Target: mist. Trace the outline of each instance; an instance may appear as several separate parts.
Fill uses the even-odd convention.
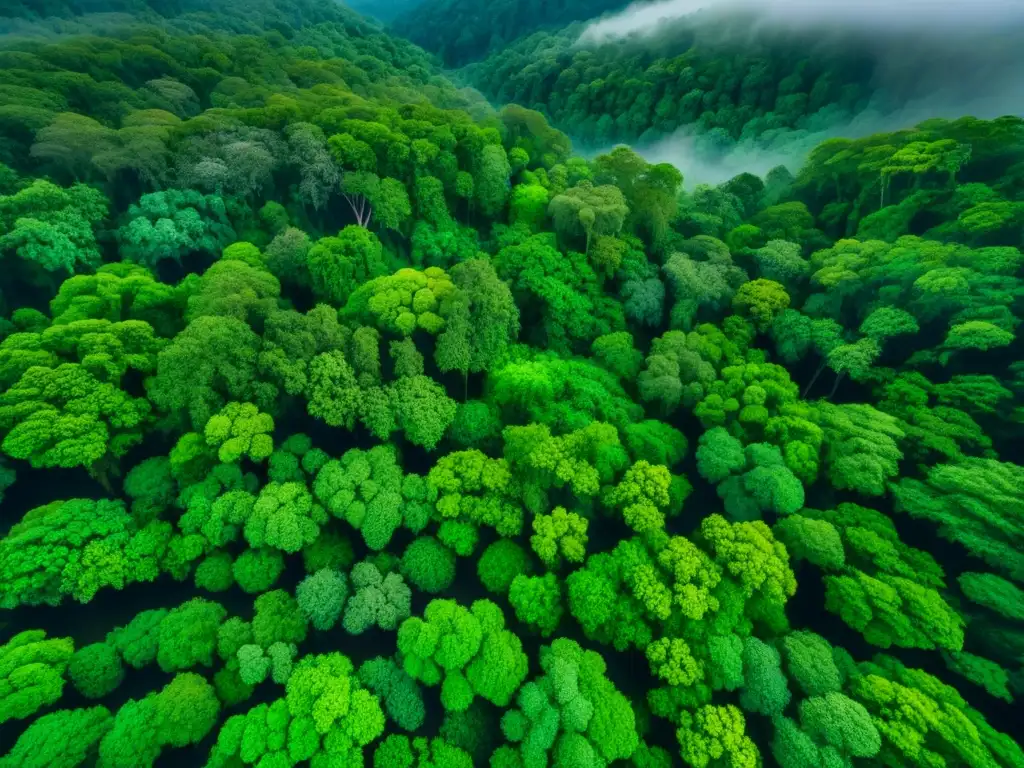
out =
[[[739,14],[750,15],[761,27],[793,29],[842,29],[845,34],[868,33],[872,35],[897,36],[901,34],[951,36],[982,33],[1012,36],[1011,28],[1024,26],[1024,4],[1019,0],[661,0],[656,2],[634,3],[619,13],[590,24],[580,37],[583,42],[592,42],[658,32],[665,24],[699,14],[701,19],[711,20]]]
[[[929,118],[955,119],[967,115],[987,119],[1024,112],[1024,0],[662,0],[631,5],[621,12],[590,23],[583,31],[577,45],[628,44],[653,48],[685,33],[700,43],[739,50],[755,41],[805,48],[811,56],[838,50],[855,50],[872,62],[874,99],[861,112],[824,125],[812,118],[813,130],[795,130],[778,135],[767,145],[757,140],[742,142],[729,152],[708,151],[690,129],[685,126],[669,136],[634,147],[652,162],[669,162],[683,170],[687,188],[697,183],[719,183],[745,170],[762,174],[781,164],[796,172],[809,152],[819,141],[838,136],[853,138],[912,127]]]
[[[709,149],[706,142],[689,126],[684,126],[669,135],[653,141],[632,144],[632,148],[652,163],[666,162],[675,166],[684,174],[684,185],[688,190],[699,184],[716,184],[726,181],[743,172],[764,176],[773,168],[783,165],[796,174],[812,150],[823,141],[839,137],[854,139],[876,134],[911,128],[931,118],[956,119],[965,115],[994,117],[1006,112],[994,112],[990,115],[964,110],[952,104],[944,104],[930,97],[906,104],[897,110],[870,107],[852,117],[816,130],[796,130],[777,132],[769,142],[761,138],[741,141],[727,151]],[[613,146],[584,150],[586,155],[593,156],[609,151]]]

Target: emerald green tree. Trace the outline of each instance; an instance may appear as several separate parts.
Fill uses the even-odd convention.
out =
[[[0,647],[0,700],[0,724],[12,719],[24,719],[61,698],[65,684],[65,674],[73,657],[74,649],[73,641],[69,638],[47,638],[44,630],[29,630],[14,635],[7,643]]]

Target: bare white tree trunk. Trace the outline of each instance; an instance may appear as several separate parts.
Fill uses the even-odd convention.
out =
[[[353,196],[343,193],[344,197],[349,204],[356,218],[357,222],[360,227],[367,228],[372,218],[373,211],[372,207],[364,196],[360,195]]]

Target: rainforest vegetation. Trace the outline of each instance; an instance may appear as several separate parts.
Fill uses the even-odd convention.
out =
[[[799,132],[818,132],[850,119],[872,105],[882,108],[899,104],[901,93],[877,95],[870,58],[848,47],[808,51],[805,45],[785,38],[762,41],[739,48],[699,37],[693,30],[642,44],[612,40],[579,46],[577,42],[585,26],[576,23],[559,30],[537,32],[465,68],[464,78],[496,101],[513,102],[541,111],[560,126],[572,126],[573,137],[592,146],[606,146],[616,141],[650,142],[684,128],[698,135],[707,150],[727,150],[742,140],[770,147],[779,137],[790,139]],[[716,29],[717,36],[730,34],[724,29]]]
[[[687,186],[680,171],[621,146],[585,160],[535,106],[600,131],[605,109],[517,83],[510,60],[499,106],[452,82],[429,53],[347,8],[320,0],[14,0],[0,29],[0,768],[293,768],[670,768],[1024,768],[1018,701],[1024,694],[1024,405],[1024,119],[935,119],[894,132],[820,143],[799,168]],[[674,105],[671,120],[759,133],[851,90],[838,75],[779,59],[775,68],[691,56],[674,72],[702,94],[682,104],[655,94],[668,69],[613,58],[600,63],[624,93]],[[449,59],[489,51],[493,31],[466,23]],[[534,2],[502,2],[493,11],[537,15]],[[733,103],[718,78],[752,80]],[[558,23],[574,4],[544,3]]]

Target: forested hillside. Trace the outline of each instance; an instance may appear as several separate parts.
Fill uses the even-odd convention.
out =
[[[533,105],[557,113],[542,91],[499,109],[450,81],[429,54],[347,8],[313,0],[127,0],[120,5],[58,0],[0,9],[0,423],[0,768],[294,768],[671,768],[1024,768],[1018,700],[1024,693],[1024,430],[1024,118],[932,120],[891,133],[822,142],[795,174],[784,167],[684,189],[682,173],[621,146],[585,160]],[[766,75],[750,119],[844,77],[782,51],[783,68]],[[684,71],[711,94],[721,73],[694,53]],[[471,50],[488,45],[488,25],[464,23]],[[606,77],[633,72],[624,58]],[[621,93],[643,92],[626,77]]]
[[[568,24],[593,18],[607,11],[617,10],[627,5],[629,0],[497,0],[485,2],[478,0],[425,0],[394,20],[395,33],[406,37],[439,56],[447,66],[454,67],[465,65],[499,51],[520,38],[540,29],[561,27]]]
[[[513,102],[542,111],[558,125],[572,131],[573,138],[593,146],[606,146],[615,142],[652,141],[685,127],[702,137],[706,149],[727,150],[739,140],[752,140],[767,146],[780,133],[788,137],[798,130],[819,131],[848,120],[865,109],[876,95],[870,59],[852,50],[814,50],[783,40],[740,45],[699,42],[689,32],[659,43],[604,42],[582,45],[576,43],[586,26],[576,23],[556,32],[538,32],[465,69],[465,78],[497,103]],[[881,107],[898,104],[899,94],[892,94],[893,101]]]
[[[631,10],[598,18],[603,8],[561,29],[547,28],[491,48],[466,65],[457,75],[499,104],[513,102],[540,111],[586,149],[605,151],[619,141],[647,147],[664,139],[688,138],[688,153],[714,159],[733,151],[783,151],[798,161],[821,138],[855,132],[857,136],[908,126],[925,119],[973,114],[984,118],[1019,112],[1018,74],[1024,66],[1019,49],[1004,42],[1024,32],[1024,14],[1009,12],[1002,34],[996,29],[1000,15],[993,10],[990,35],[974,26],[983,22],[966,20],[964,35],[924,16],[915,23],[895,12],[873,22],[869,11],[853,12],[858,3],[836,2],[842,18],[831,24],[815,16],[812,3],[795,3],[788,21],[784,5],[734,0],[735,13],[715,9],[730,2],[695,1],[700,12],[655,22],[653,10],[640,30],[628,31],[641,12]],[[820,15],[827,18],[829,3],[820,4]],[[427,3],[418,10],[419,17],[435,6]],[[663,0],[662,6],[686,6]],[[939,3],[936,12],[952,6]]]
[[[308,0],[280,3],[272,0],[218,0],[213,4],[204,0],[5,0],[2,17],[10,24],[27,21],[79,18],[96,14],[123,14],[136,19],[185,19],[202,22],[211,27],[260,34],[277,27],[281,32],[293,31],[306,25],[338,20],[347,15],[354,21],[339,4],[314,2]]]
[[[448,67],[465,67],[460,76],[498,103],[516,103],[540,111],[586,146],[605,147],[620,141],[649,143],[683,128],[700,136],[704,151],[727,150],[743,139],[769,145],[781,135],[790,141],[797,132],[820,131],[849,120],[871,105],[878,109],[895,108],[907,94],[879,92],[872,51],[861,46],[811,41],[794,35],[753,32],[750,17],[685,18],[641,37],[591,37],[586,34],[592,20],[626,6],[623,1],[535,3],[530,0],[507,0],[497,5],[471,0],[427,0],[394,21],[395,31],[437,54]]]
[[[347,0],[346,5],[364,15],[375,18],[383,22],[388,23],[408,13],[420,4],[422,0]]]

